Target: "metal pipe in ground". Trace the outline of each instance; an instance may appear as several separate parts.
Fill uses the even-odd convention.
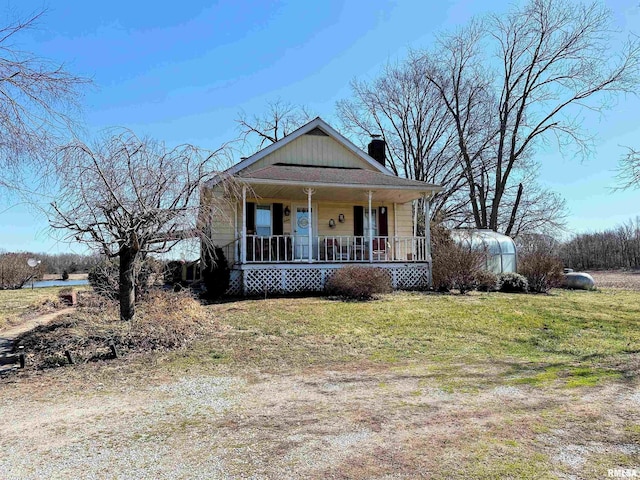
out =
[[[65,350],[65,355],[70,365],[76,364],[73,356],[71,352],[67,350]]]
[[[19,355],[19,360],[20,368],[23,369],[25,368],[26,361],[24,349],[24,346],[20,346],[18,347]]]

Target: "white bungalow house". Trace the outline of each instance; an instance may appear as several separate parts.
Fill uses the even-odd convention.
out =
[[[234,165],[205,187],[203,206],[207,208],[207,198],[223,194],[222,179],[232,177],[241,185],[235,198],[226,203],[228,210],[210,216],[213,243],[222,247],[232,269],[229,293],[249,295],[269,293],[287,293],[322,290],[327,279],[336,269],[352,264],[385,268],[389,271],[395,289],[421,288],[428,285],[431,277],[430,234],[428,225],[424,236],[416,236],[416,200],[423,198],[425,213],[429,219],[429,200],[441,188],[428,183],[397,177],[385,165],[385,142],[374,137],[365,153],[318,117],[287,136]]]

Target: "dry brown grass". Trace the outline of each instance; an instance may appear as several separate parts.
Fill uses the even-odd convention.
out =
[[[64,306],[59,300],[58,295],[61,287],[53,287],[49,288],[28,289],[10,290],[0,290],[0,329],[17,325],[36,315],[50,313]]]
[[[607,271],[592,271],[588,272],[594,279],[597,288],[612,288],[630,290],[640,291],[640,271],[636,270],[627,271],[625,270],[611,270]]]
[[[206,310],[199,302],[186,292],[176,292],[156,291],[150,293],[138,306],[135,321],[125,322],[119,319],[117,304],[89,292],[80,295],[78,311],[62,317],[47,325],[40,326],[16,339],[16,345],[23,345],[28,353],[28,363],[31,368],[41,368],[52,367],[66,364],[65,351],[70,351],[78,361],[100,360],[111,356],[109,344],[113,343],[121,352],[150,351],[177,349],[185,346],[200,336],[215,330],[215,326]]]
[[[134,382],[114,363],[109,378],[77,378],[75,388],[69,388],[69,376],[59,376],[59,370],[38,375],[30,385],[15,383],[0,392],[0,400],[23,394],[25,399],[12,408],[14,421],[0,425],[0,441],[14,446],[11,458],[16,464],[23,463],[41,476],[51,468],[70,476],[98,476],[108,468],[113,477],[187,478],[195,470],[203,477],[220,478],[218,467],[230,478],[303,478],[476,479],[605,478],[611,466],[634,467],[640,442],[640,403],[635,384],[612,383],[582,390],[526,385],[511,387],[482,384],[472,391],[442,391],[431,364],[374,365],[358,362],[325,368],[308,368],[294,374],[236,371],[231,383],[223,366],[209,375],[194,375],[184,370],[167,377],[165,364],[145,365],[147,375]],[[456,375],[473,375],[475,370],[462,366]],[[499,377],[505,373],[500,366],[487,374]],[[218,390],[207,390],[211,384],[229,385]],[[126,464],[130,454],[137,463]],[[210,408],[219,400],[222,408]]]

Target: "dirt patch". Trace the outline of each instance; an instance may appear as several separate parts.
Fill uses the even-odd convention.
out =
[[[594,278],[597,288],[615,288],[620,289],[640,291],[640,270],[625,271],[623,270],[612,270],[610,271],[593,271],[587,272]]]

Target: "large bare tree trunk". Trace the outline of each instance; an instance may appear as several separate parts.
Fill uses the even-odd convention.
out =
[[[120,261],[119,270],[119,287],[120,309],[120,314],[121,320],[129,321],[134,319],[135,313],[135,274],[134,270],[136,254],[133,249],[124,247],[121,251],[119,257]]]

